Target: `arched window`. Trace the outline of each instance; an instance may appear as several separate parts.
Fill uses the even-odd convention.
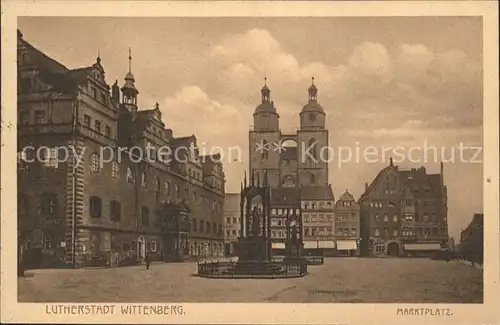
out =
[[[313,138],[311,138],[308,143],[308,147],[307,148],[310,154],[310,156],[308,156],[311,160],[312,161],[316,160],[317,158],[317,147],[316,140]],[[314,160],[313,159],[314,157]]]
[[[155,189],[156,193],[160,193],[161,189],[160,179],[157,177],[155,180]]]
[[[120,202],[116,201],[117,200],[112,200],[110,203],[110,217],[111,221],[120,221],[121,219],[121,206]]]
[[[94,152],[91,156],[91,171],[94,173],[98,173],[100,168],[99,163],[99,158],[97,154],[95,153]]]
[[[131,168],[129,167],[127,167],[127,182],[132,183],[134,183],[134,176]]]
[[[175,184],[175,194],[177,198],[180,198],[181,196],[180,186],[177,184]]]
[[[398,217],[395,213],[393,216],[393,222],[397,222],[398,221]]]
[[[375,231],[375,235],[376,237],[380,236],[380,232],[378,228],[376,228]]]
[[[386,214],[384,214],[384,222],[388,222],[388,215]]]
[[[267,140],[263,140],[262,142],[261,155],[262,158],[266,159],[268,158],[269,148],[269,144]]]
[[[143,206],[141,210],[142,220],[142,225],[146,226],[149,225],[149,209],[147,207]]]
[[[119,165],[117,161],[112,161],[111,166],[111,170],[112,178],[115,179],[119,179]]]
[[[95,196],[91,196],[89,199],[89,206],[90,216],[93,218],[99,218],[101,217],[102,205],[102,201],[99,197]]]
[[[164,186],[164,191],[166,195],[170,197],[171,193],[171,186],[169,181],[165,181]]]

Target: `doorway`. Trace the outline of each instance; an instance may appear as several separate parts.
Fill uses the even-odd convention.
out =
[[[141,261],[142,260],[145,258],[146,254],[146,242],[143,236],[141,236],[138,238],[137,247],[138,257]]]
[[[398,256],[399,254],[399,244],[396,242],[390,242],[387,247],[387,251],[388,255],[393,256]]]

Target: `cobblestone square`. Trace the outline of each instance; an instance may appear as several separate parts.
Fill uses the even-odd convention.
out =
[[[124,303],[139,302],[143,303],[160,302],[271,302],[298,303],[483,303],[483,271],[457,262],[434,261],[426,259],[360,258],[331,258],[325,260],[325,264],[318,266],[309,266],[309,274],[302,278],[271,280],[243,279],[239,280],[225,279],[206,279],[195,276],[197,269],[196,263],[153,264],[149,271],[143,266],[102,269],[51,270],[35,270],[27,271],[27,277],[18,279],[19,302],[107,302]]]

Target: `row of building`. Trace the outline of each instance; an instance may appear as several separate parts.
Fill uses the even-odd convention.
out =
[[[67,265],[80,266],[91,260],[105,260],[120,264],[133,263],[149,254],[151,259],[180,259],[190,256],[220,256],[224,254],[223,238],[224,172],[218,155],[200,156],[196,150],[196,136],[177,137],[164,123],[158,103],[152,109],[138,109],[138,92],[131,66],[132,58],[129,54],[129,68],[121,89],[116,81],[110,88],[105,78],[106,73],[99,56],[91,66],[75,69],[70,69],[41,52],[24,39],[18,30],[17,62],[18,66],[18,210],[20,255],[27,267]],[[117,148],[138,148],[145,152],[148,147],[168,148],[177,155],[163,159],[147,159],[129,151],[122,151]],[[100,159],[101,150],[104,146],[114,152],[114,159],[108,162]],[[69,157],[65,157],[59,148],[69,148]],[[40,159],[33,159],[37,151]]]
[[[277,254],[283,253],[287,220],[293,211],[300,214],[303,244],[306,253],[330,255],[401,256],[427,256],[441,249],[448,242],[447,191],[443,178],[443,163],[439,174],[429,174],[424,167],[418,169],[400,170],[391,159],[389,165],[380,171],[370,184],[366,183],[364,192],[357,201],[347,190],[336,201],[329,181],[328,160],[329,150],[322,149],[329,146],[329,133],[326,127],[326,114],[318,99],[318,90],[313,79],[308,91],[308,101],[299,114],[300,125],[294,134],[282,133],[279,124],[280,117],[267,84],[261,89],[261,102],[255,109],[252,128],[249,132],[250,161],[249,166],[250,173],[259,179],[266,179],[271,190],[271,208],[273,246]],[[238,194],[227,194],[225,206],[224,233],[227,252],[234,253],[238,240],[239,205],[240,199]]]
[[[240,232],[240,193],[225,193],[225,176],[219,155],[201,156],[196,148],[196,135],[178,137],[164,124],[158,103],[152,109],[139,109],[137,100],[139,93],[132,70],[132,58],[129,54],[129,66],[122,87],[116,81],[110,87],[105,78],[105,70],[99,57],[88,67],[69,69],[33,46],[18,31],[18,208],[20,257],[33,267],[56,265],[80,266],[95,259],[126,263],[143,259],[147,253],[151,259],[167,260],[230,255],[235,253]],[[261,103],[255,108],[253,126],[249,133],[249,172],[256,179],[266,179],[271,190],[271,235],[275,254],[283,254],[287,235],[286,225],[291,215],[300,215],[301,237],[305,250],[311,254],[349,255],[425,255],[437,249],[448,238],[447,193],[443,180],[443,167],[439,174],[430,174],[424,169],[401,170],[391,162],[380,172],[357,201],[347,190],[336,200],[329,179],[328,160],[322,149],[329,145],[329,133],[325,125],[326,114],[318,100],[318,90],[313,81],[308,90],[308,99],[299,114],[300,126],[294,134],[281,133],[279,115],[267,83],[261,90]],[[163,159],[144,159],[131,151],[118,148],[140,148],[139,152],[148,152],[147,147],[168,148],[177,154]],[[113,152],[115,158],[105,162],[100,159],[103,147]],[[43,147],[43,159],[33,160],[34,152]],[[66,158],[60,151],[61,147],[70,149]],[[303,159],[305,149],[309,154]]]

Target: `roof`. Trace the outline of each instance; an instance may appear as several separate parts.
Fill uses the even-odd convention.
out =
[[[70,70],[62,72],[54,72],[46,70],[41,70],[38,76],[42,80],[48,83],[53,86],[53,90],[63,92],[70,92],[76,90],[77,87],[85,83],[89,74],[90,67],[82,68]]]
[[[334,196],[333,191],[330,184],[325,186],[309,186],[301,187],[301,199],[304,200],[334,200]]]
[[[311,101],[305,105],[302,109],[301,113],[315,112],[319,112],[324,113],[324,110],[320,104],[315,101]]]
[[[373,191],[379,180],[384,174],[390,170],[395,170],[400,177],[400,180],[405,184],[409,186],[416,197],[423,198],[432,198],[443,195],[443,192],[441,184],[441,174],[427,174],[426,169],[422,167],[418,169],[403,170],[399,170],[398,166],[390,164],[390,165],[382,169],[362,195],[361,194],[360,200],[364,199]]]
[[[271,189],[271,205],[273,206],[280,205],[284,205],[288,206],[293,205],[300,205],[300,193],[299,189],[292,187],[282,187],[278,188]]]
[[[262,113],[277,113],[277,111],[275,107],[273,102],[265,102],[258,105],[255,110],[255,114]]]
[[[50,72],[54,73],[65,72],[70,70],[62,64],[55,60],[51,58],[36,48],[22,37],[22,33],[18,30],[18,41],[22,43],[28,49],[29,53],[29,60],[35,65],[42,71]]]
[[[339,198],[338,201],[355,201],[354,196],[346,190]]]

